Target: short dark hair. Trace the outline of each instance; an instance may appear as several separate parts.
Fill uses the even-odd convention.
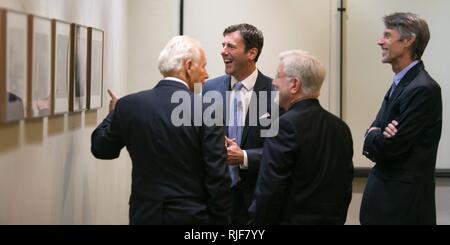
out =
[[[406,12],[398,12],[388,15],[383,18],[386,28],[395,29],[399,31],[401,40],[415,36],[416,38],[411,50],[412,50],[413,59],[421,59],[422,56],[430,38],[430,34],[427,22],[422,18],[415,14]]]
[[[259,30],[254,26],[250,24],[243,23],[241,24],[231,25],[224,30],[223,35],[224,36],[231,33],[238,31],[239,31],[243,39],[245,46],[245,51],[247,51],[252,48],[256,48],[258,51],[257,56],[256,54],[255,62],[257,62],[262,50],[264,42],[264,38],[262,32]]]

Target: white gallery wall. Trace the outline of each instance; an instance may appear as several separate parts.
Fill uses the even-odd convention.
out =
[[[112,89],[119,97],[136,91],[152,88],[161,77],[157,68],[157,59],[160,51],[171,37],[178,34],[179,8],[179,0],[0,0],[0,7],[46,17],[99,28],[105,31],[103,108],[95,112],[86,112],[34,120],[29,120],[0,126],[0,224],[128,224],[128,202],[131,184],[131,161],[126,150],[122,151],[120,158],[109,161],[96,160],[90,152],[90,137],[93,130],[107,114],[109,99],[106,89]]]
[[[135,92],[147,89],[153,88],[162,77],[158,69],[158,62],[159,53],[170,39],[174,36],[179,34],[179,0],[128,0],[128,17],[129,21],[128,26],[129,33],[128,40],[128,77],[127,81],[128,87],[128,93]]]
[[[90,152],[90,135],[97,124],[107,113],[107,100],[103,98],[104,107],[96,112],[76,113],[63,116],[23,121],[0,126],[0,224],[128,224],[128,198],[130,190],[130,162],[127,154],[122,154],[121,158],[115,161],[101,161],[94,159]],[[127,56],[127,5],[126,0],[0,0],[0,8],[6,8],[23,12],[99,28],[105,30],[104,86],[113,88],[120,93],[126,93]]]
[[[443,127],[436,166],[440,170],[450,170],[450,152],[448,148],[450,141],[449,113],[450,73],[449,65],[450,49],[450,34],[447,27],[450,22],[450,1],[444,0],[432,0],[428,1],[416,0],[347,0],[345,4],[347,9],[344,22],[345,45],[344,50],[343,111],[343,118],[349,125],[352,131],[354,143],[354,167],[370,167],[374,166],[369,160],[362,156],[363,135],[372,122],[381,105],[382,99],[392,83],[393,73],[390,65],[381,63],[381,52],[379,47],[376,43],[385,28],[381,17],[397,11],[417,13],[426,19],[429,25],[431,36],[430,41],[422,59],[428,72],[441,85],[443,104]],[[448,178],[438,178],[436,182],[436,192],[437,224],[450,224],[450,191]],[[365,184],[365,179],[355,179],[353,197],[346,224],[359,224],[359,211],[362,194]]]
[[[428,1],[418,0],[371,0],[367,1],[353,0],[346,0],[347,11],[345,15],[345,41],[344,58],[343,113],[343,119],[350,125],[353,135],[355,152],[354,157],[355,167],[372,167],[372,163],[362,155],[363,135],[374,119],[386,92],[392,84],[393,74],[390,64],[381,64],[381,48],[376,44],[384,29],[382,17],[397,11],[417,13],[426,19],[430,27],[431,38],[422,58],[426,69],[430,74],[441,86],[443,103],[443,127],[437,161],[437,168],[450,170],[450,152],[447,148],[450,144],[450,128],[449,124],[450,110],[450,96],[450,71],[449,67],[450,47],[450,33],[447,26],[450,21],[450,1],[444,0],[432,0]]]
[[[4,125],[0,125],[0,224],[128,224],[128,203],[131,181],[131,162],[125,148],[119,159],[108,161],[97,160],[90,154],[90,136],[94,128],[107,115],[109,99],[105,89],[111,89],[119,96],[153,87],[161,78],[157,68],[157,60],[160,50],[171,37],[178,34],[179,10],[179,0],[0,0],[0,7],[100,28],[105,30],[104,86],[103,108],[95,112],[78,113]],[[264,32],[265,44],[258,65],[262,72],[274,77],[279,53],[288,49],[304,49],[318,56],[327,68],[328,72],[320,99],[323,106],[334,113],[339,115],[339,46],[338,39],[339,25],[338,0],[185,0],[185,34],[193,36],[201,41],[207,53],[209,76],[214,77],[223,74],[223,63],[220,56],[223,29],[229,25],[244,22],[252,23]],[[344,80],[343,95],[343,119],[351,126],[354,143],[354,161],[356,167],[372,167],[371,163],[361,156],[362,135],[374,117],[392,78],[390,67],[380,63],[380,53],[376,41],[383,29],[382,16],[395,10],[405,10],[417,12],[429,20],[431,31],[431,40],[423,58],[428,71],[440,84],[443,90],[444,108],[447,112],[450,72],[448,59],[450,55],[449,36],[446,27],[450,22],[448,12],[450,0],[347,0],[345,18]],[[437,181],[438,224],[450,224],[449,194],[448,181]],[[349,212],[348,224],[357,224],[361,194],[365,180],[355,181],[353,200]],[[444,110],[444,125],[438,160],[439,167],[450,163],[450,153],[443,148],[449,145],[450,136],[446,124],[449,114]]]
[[[224,65],[220,54],[223,40],[223,30],[230,25],[242,23],[252,24],[262,31],[264,36],[264,46],[257,65],[261,72],[271,77],[275,76],[278,63],[278,54],[283,51],[294,49],[300,49],[308,51],[317,56],[327,69],[327,75],[321,93],[320,100],[323,107],[328,109],[334,113],[339,114],[338,103],[338,64],[337,60],[338,44],[337,40],[338,30],[338,20],[337,1],[333,0],[247,0],[243,1],[239,0],[216,1],[204,0],[185,0],[184,33],[199,39],[205,49],[208,62],[207,69],[211,78],[224,74]]]

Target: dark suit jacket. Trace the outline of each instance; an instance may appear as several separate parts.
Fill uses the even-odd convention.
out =
[[[246,212],[251,203],[258,174],[260,165],[260,161],[262,153],[262,149],[265,138],[261,136],[261,129],[268,129],[270,126],[263,127],[258,120],[267,113],[272,114],[272,103],[273,99],[270,92],[274,90],[272,84],[272,79],[264,75],[259,70],[257,78],[253,91],[255,92],[251,99],[256,105],[259,104],[259,92],[268,92],[267,106],[265,111],[258,108],[257,114],[258,118],[256,118],[257,122],[257,126],[249,126],[249,112],[246,116],[246,123],[243,130],[240,147],[247,152],[248,162],[248,169],[240,169],[240,176],[241,180],[239,184],[243,194],[243,203],[245,211]],[[225,75],[207,81],[203,87],[203,93],[206,93],[210,91],[217,91],[222,94],[222,98],[226,98],[226,92],[231,90],[231,76]],[[223,110],[223,122],[225,126],[227,124],[225,115],[228,110],[229,112],[229,101],[226,101]],[[227,134],[227,127],[224,128]]]
[[[255,192],[255,200],[250,210],[256,224],[344,224],[352,194],[353,166],[352,160],[353,152],[352,136],[349,128],[343,121],[322,108],[317,99],[308,99],[297,102],[279,118],[280,127],[278,136],[266,140],[264,147],[261,169]]]
[[[112,159],[118,157],[122,148],[126,146],[132,160],[132,187],[130,201],[130,224],[194,224],[229,223],[232,198],[229,188],[230,180],[226,160],[226,152],[223,140],[224,136],[223,127],[191,126],[174,126],[171,121],[172,111],[179,106],[179,102],[171,103],[171,97],[176,92],[184,92],[190,102],[182,100],[193,111],[193,94],[183,84],[173,81],[163,80],[153,89],[130,95],[119,100],[114,111],[99,125],[92,135],[92,144],[91,151],[99,159]],[[193,119],[187,120],[193,125]]]
[[[381,130],[372,131],[366,135],[363,154],[371,160],[376,163],[369,176],[363,196],[360,214],[361,224],[436,224],[435,201],[435,169],[436,157],[442,124],[442,107],[441,90],[439,86],[424,69],[424,63],[420,62],[409,70],[400,82],[389,100],[389,91],[387,92],[380,110],[372,126],[381,128]],[[382,134],[385,128],[393,120],[399,121],[398,132],[393,138],[385,138]]]

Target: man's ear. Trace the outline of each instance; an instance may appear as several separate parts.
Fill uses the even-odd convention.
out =
[[[254,61],[255,61],[256,58],[259,52],[257,48],[252,48],[247,51],[249,59],[250,59]]]
[[[414,34],[408,39],[404,39],[404,44],[405,42],[406,47],[410,47],[415,43],[416,39],[416,35]]]
[[[194,91],[193,83],[191,75],[192,73],[193,62],[192,59],[187,59],[184,63],[184,71],[185,81],[188,85],[190,90],[193,91]]]
[[[294,77],[292,77],[290,83],[291,81],[291,91],[292,93],[296,93],[302,89],[302,82],[298,79],[300,78]]]
[[[184,65],[185,71],[189,74],[190,74],[192,66],[193,66],[193,63],[191,59],[187,59],[184,63]]]

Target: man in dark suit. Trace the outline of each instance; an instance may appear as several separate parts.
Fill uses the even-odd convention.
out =
[[[248,208],[252,199],[257,178],[264,139],[262,131],[267,129],[267,125],[260,124],[260,120],[272,119],[278,115],[278,108],[273,108],[271,103],[272,79],[264,75],[255,67],[263,47],[263,33],[251,24],[238,24],[227,27],[223,32],[224,40],[222,44],[223,48],[221,53],[225,66],[225,75],[209,80],[204,84],[203,92],[207,98],[209,91],[220,92],[224,100],[221,104],[223,108],[223,123],[228,126],[225,128],[227,136],[226,141],[230,171],[232,179],[232,188],[234,199],[232,224],[245,224],[249,221]],[[239,117],[239,123],[236,133],[231,133],[234,129],[231,121],[234,116]],[[239,96],[239,106],[234,112],[233,99]],[[261,103],[266,104],[265,108],[257,107]],[[226,100],[227,91],[230,99]],[[277,110],[273,114],[273,109]],[[232,116],[227,117],[227,113]]]
[[[363,196],[360,213],[361,224],[436,224],[435,197],[435,167],[437,151],[441,133],[442,121],[442,108],[441,89],[425,70],[421,57],[430,38],[427,22],[415,14],[407,13],[396,13],[384,17],[385,29],[382,37],[377,41],[382,49],[382,63],[390,63],[395,74],[393,84],[386,94],[384,100],[375,120],[366,134],[364,145],[363,154],[375,163],[369,175]]]
[[[293,50],[281,54],[276,78],[272,82],[279,92],[278,101],[286,112],[279,118],[279,132],[277,136],[266,139],[264,147],[260,172],[255,192],[255,199],[250,210],[256,224],[345,224],[348,208],[352,195],[353,165],[352,161],[353,151],[353,145],[350,129],[343,121],[322,108],[317,98],[326,73],[325,69],[315,57],[303,51]]]
[[[225,131],[219,126],[210,126],[194,123],[194,97],[198,95],[193,94],[194,83],[202,83],[207,78],[205,54],[198,41],[186,36],[177,36],[170,40],[160,54],[159,61],[159,69],[164,78],[152,89],[127,96],[115,102],[114,95],[110,108],[111,112],[92,134],[92,145],[91,150],[95,157],[102,159],[112,159],[118,157],[122,148],[126,146],[132,160],[132,185],[129,216],[130,224],[226,224],[230,222],[232,197],[229,189],[230,181],[226,160],[226,151],[223,140]]]

